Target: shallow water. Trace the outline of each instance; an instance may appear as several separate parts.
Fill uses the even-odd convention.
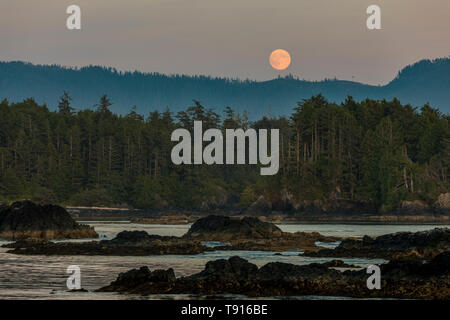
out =
[[[84,289],[93,290],[106,285],[115,279],[119,273],[142,266],[148,266],[151,270],[173,268],[177,276],[184,276],[201,271],[207,261],[238,255],[259,266],[274,261],[286,262],[300,265],[315,262],[326,262],[332,258],[315,258],[298,256],[299,252],[283,252],[281,256],[274,252],[256,251],[218,251],[208,252],[196,255],[171,255],[140,257],[128,256],[122,257],[100,256],[25,256],[8,254],[6,248],[0,248],[0,299],[144,299],[142,296],[107,293],[66,293],[67,267],[71,265],[78,265],[81,270],[81,284]],[[417,231],[433,229],[434,225],[402,225],[372,224],[368,225],[354,224],[309,224],[305,225],[291,224],[279,225],[282,230],[291,232],[300,231],[317,231],[325,235],[359,237],[365,234],[373,236],[400,231]],[[89,222],[97,231],[103,239],[108,239],[113,237],[122,230],[144,230],[152,234],[180,236],[188,230],[189,225],[141,225],[114,221],[116,222]],[[378,264],[386,262],[380,259],[365,259],[354,258],[350,259],[340,259],[348,263],[365,267],[371,264]],[[187,295],[153,295],[144,298],[148,299],[189,299],[194,297]],[[335,246],[339,243],[318,244],[330,247]],[[302,299],[318,299],[310,295],[309,297],[294,297]],[[338,297],[319,297],[323,299],[335,299]],[[0,245],[7,242],[0,240]]]

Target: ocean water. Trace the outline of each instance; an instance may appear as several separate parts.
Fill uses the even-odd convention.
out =
[[[66,281],[70,274],[65,273],[69,265],[79,265],[81,272],[81,286],[88,290],[94,290],[106,285],[115,279],[119,273],[142,266],[148,266],[151,270],[173,268],[177,277],[189,275],[203,270],[205,263],[211,260],[226,258],[236,255],[240,256],[259,266],[275,261],[291,263],[300,265],[314,262],[323,263],[333,258],[316,258],[299,256],[297,251],[284,252],[280,255],[275,255],[276,252],[256,251],[215,251],[194,255],[172,255],[139,257],[129,256],[114,257],[108,256],[27,256],[8,254],[6,248],[0,248],[0,299],[87,299],[91,300],[102,299],[183,299],[202,298],[189,295],[153,295],[144,297],[137,295],[106,293],[67,293]],[[346,224],[345,224],[282,224],[278,226],[283,230],[291,232],[300,231],[316,231],[325,235],[361,237],[366,234],[374,236],[401,231],[417,231],[433,229],[435,225]],[[94,226],[102,239],[111,239],[119,232],[125,230],[144,230],[152,234],[181,236],[189,229],[189,225],[145,225],[133,224],[126,221],[107,222],[103,221],[91,221],[87,223]],[[385,263],[383,259],[376,259],[342,258],[344,262],[364,267],[373,264]],[[289,297],[297,299],[335,299],[339,297],[319,297]],[[339,243],[317,243],[326,247],[334,247]],[[0,245],[8,242],[0,240]],[[213,246],[218,243],[208,243]],[[441,227],[449,227],[448,224]]]

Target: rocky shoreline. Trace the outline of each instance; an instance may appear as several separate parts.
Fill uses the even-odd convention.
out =
[[[197,254],[210,250],[199,241],[188,241],[175,237],[167,237],[155,235],[150,235],[144,231],[122,231],[113,240],[106,240],[76,243],[74,242],[64,242],[36,241],[24,240],[4,245],[3,247],[12,249],[6,253],[29,255],[94,255],[117,256],[142,256],[172,254],[182,255]]]
[[[80,243],[66,242],[55,243],[47,241],[20,241],[6,245],[11,248],[10,253],[21,254],[68,255],[131,255],[196,254],[213,249],[201,243],[208,242],[220,242],[213,250],[278,251],[304,251],[302,255],[314,257],[335,257],[381,258],[386,260],[399,259],[419,260],[430,259],[443,252],[450,250],[450,228],[436,228],[432,230],[413,233],[409,232],[402,232],[383,235],[376,238],[365,236],[361,239],[331,237],[322,235],[317,232],[298,232],[292,233],[284,232],[272,223],[262,221],[258,218],[248,217],[241,219],[212,215],[196,221],[185,235],[181,237],[175,237],[151,235],[143,231],[124,231],[118,234],[115,239]],[[327,249],[317,246],[316,242],[335,242],[340,241],[339,245],[333,249]]]
[[[324,249],[304,252],[303,255],[314,257],[352,257],[375,258],[380,258],[388,260],[395,259],[420,260],[427,260],[432,259],[439,254],[450,250],[450,229],[446,228],[436,228],[432,230],[417,232],[401,232],[383,235],[375,238],[364,236],[361,240],[351,239],[344,239],[335,249]]]
[[[109,219],[131,219],[134,223],[151,224],[187,224],[211,214],[235,217],[253,216],[270,222],[325,222],[329,223],[350,222],[421,223],[450,223],[450,193],[441,193],[432,204],[419,200],[409,201],[405,200],[394,210],[388,211],[383,207],[377,208],[369,202],[335,198],[297,201],[287,190],[282,190],[270,198],[261,196],[247,207],[242,207],[234,196],[224,194],[222,201],[205,202],[201,207],[194,209],[172,208],[164,207],[156,209],[108,208],[67,207],[68,211],[77,219],[88,220]]]
[[[142,256],[171,254],[176,255],[195,255],[210,251],[220,250],[303,251],[302,256],[332,258],[328,262],[304,265],[276,262],[267,263],[261,268],[237,256],[208,262],[200,273],[176,279],[173,269],[151,271],[146,267],[131,270],[122,274],[108,286],[98,289],[99,292],[115,292],[139,294],[188,294],[205,295],[240,294],[252,297],[294,296],[315,295],[367,298],[450,299],[450,228],[440,228],[417,232],[400,232],[384,235],[374,238],[365,236],[361,239],[330,237],[324,236],[317,232],[284,232],[273,223],[254,217],[235,217],[211,215],[196,220],[185,235],[180,237],[152,235],[144,231],[121,231],[114,239],[88,242],[53,242],[42,236],[42,232],[61,231],[67,235],[70,230],[78,231],[85,228],[75,222],[63,208],[55,206],[39,206],[29,202],[20,202],[0,210],[0,226],[6,226],[16,232],[36,230],[41,236],[27,237],[2,246],[10,249],[6,253],[29,255],[65,255]],[[368,290],[366,281],[369,276],[366,270],[335,258],[378,258],[390,261],[381,265],[381,290]],[[315,244],[319,242],[341,242],[335,249],[326,249]],[[31,220],[31,228],[26,229],[23,222]],[[224,245],[208,246],[206,242],[218,242]]]
[[[368,290],[367,281],[368,276],[365,269],[356,271],[349,270],[342,272],[322,264],[297,265],[286,263],[276,262],[268,263],[260,268],[244,259],[236,256],[227,260],[223,259],[208,262],[202,272],[186,277],[176,278],[173,269],[150,271],[146,266],[120,274],[117,279],[107,286],[96,290],[100,292],[117,292],[147,295],[152,294],[196,294],[200,295],[241,294],[251,297],[321,295],[332,296],[344,296],[362,298],[396,298],[419,299],[435,299],[446,300],[450,299],[450,252],[443,252],[429,262],[407,261],[395,260],[381,266],[381,290]]]

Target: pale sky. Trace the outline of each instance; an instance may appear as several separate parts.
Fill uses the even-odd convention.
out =
[[[402,67],[425,58],[446,57],[450,55],[450,0],[121,0],[0,0],[0,61],[20,60],[42,64],[59,64],[71,66],[96,65],[112,66],[120,70],[138,70],[146,72],[197,74],[265,80],[290,73],[306,80],[320,80],[334,77],[373,84],[384,84],[390,81]],[[276,71],[268,64],[270,52],[279,48],[287,50],[293,58],[290,67],[284,71]],[[66,7],[72,4],[80,5],[82,12],[82,30],[72,31],[66,29]],[[374,3],[381,7],[381,30],[367,30],[366,25],[366,7]]]

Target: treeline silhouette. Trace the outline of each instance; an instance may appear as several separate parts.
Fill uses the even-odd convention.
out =
[[[237,112],[228,106],[222,113],[204,107],[199,101],[177,113],[152,111],[146,118],[132,109],[125,115],[117,115],[110,110],[113,103],[107,95],[101,96],[95,110],[82,110],[74,112],[69,94],[65,92],[58,103],[58,111],[49,111],[46,105],[40,105],[31,98],[19,103],[11,103],[4,99],[0,104],[0,201],[8,202],[25,198],[37,201],[77,205],[112,205],[125,204],[141,208],[158,208],[163,207],[196,208],[224,192],[235,195],[242,205],[248,205],[263,195],[269,199],[278,196],[281,190],[286,189],[298,200],[311,200],[336,198],[368,202],[386,210],[394,210],[405,200],[419,199],[433,203],[438,194],[449,191],[450,139],[449,116],[425,104],[419,111],[409,105],[402,105],[397,99],[376,101],[367,99],[359,103],[349,96],[342,104],[330,103],[321,94],[301,101],[293,109],[290,117],[264,117],[256,121],[250,121],[245,113]],[[194,120],[203,121],[203,128],[256,128],[280,128],[280,170],[276,176],[260,176],[257,165],[173,165],[169,154],[175,143],[170,141],[171,132],[178,127],[191,129]]]
[[[125,115],[134,104],[138,113],[147,114],[152,110],[164,111],[166,107],[176,112],[183,110],[194,97],[220,113],[223,108],[230,105],[234,110],[247,111],[250,120],[256,120],[268,115],[281,116],[290,114],[292,106],[298,101],[321,93],[330,101],[338,103],[345,101],[347,95],[352,95],[357,102],[367,98],[376,99],[392,99],[396,97],[404,103],[420,106],[428,102],[443,111],[450,112],[450,59],[423,60],[403,69],[392,82],[384,86],[372,86],[356,82],[331,79],[320,81],[307,81],[291,76],[281,77],[267,81],[258,81],[218,78],[203,76],[167,75],[157,73],[121,72],[113,68],[93,66],[78,68],[69,68],[56,65],[36,65],[20,62],[0,62],[0,99],[6,98],[13,102],[18,102],[32,96],[39,104],[46,103],[50,110],[56,110],[59,96],[64,90],[70,91],[76,109],[94,109],[99,94],[105,93],[115,102],[112,108],[113,112]]]

